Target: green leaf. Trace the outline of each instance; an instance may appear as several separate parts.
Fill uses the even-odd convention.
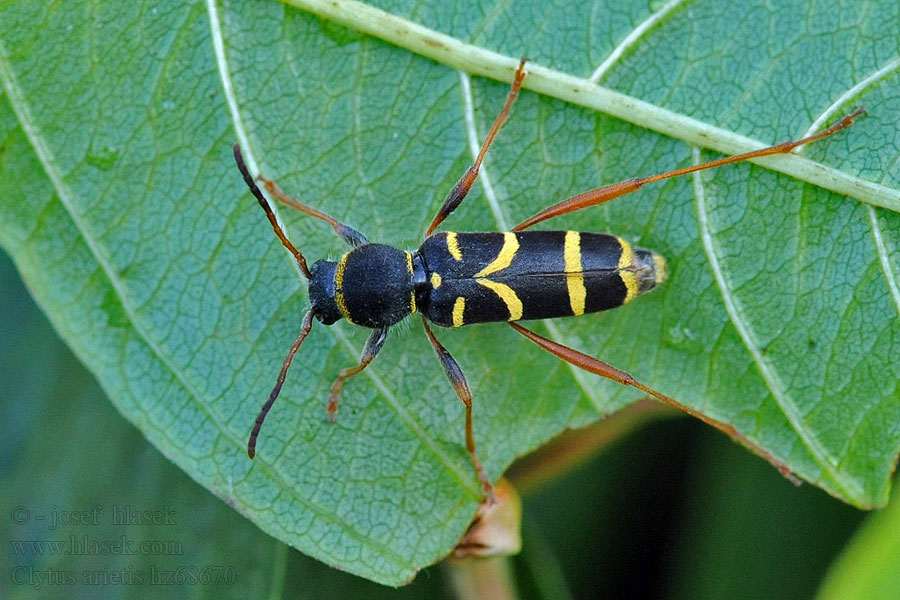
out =
[[[871,515],[852,541],[847,546],[841,556],[834,562],[817,595],[817,600],[830,600],[834,599],[849,600],[861,599],[874,600],[887,600],[896,594],[897,583],[900,579],[900,509],[900,495],[895,493],[887,507],[877,513]]]
[[[549,227],[612,232],[666,255],[673,275],[661,289],[615,312],[535,326],[556,339],[611,362],[649,385],[734,426],[810,481],[856,506],[883,505],[900,442],[900,290],[900,215],[859,201],[897,208],[900,146],[896,5],[888,2],[860,8],[719,3],[628,7],[511,3],[489,8],[443,2],[382,7],[400,16],[374,19],[366,7],[339,1],[312,8],[349,8],[350,18],[312,14],[274,3],[208,3],[9,3],[0,8],[0,211],[0,239],[59,332],[98,378],[118,409],[182,469],[272,534],[320,560],[384,583],[398,584],[449,551],[475,512],[480,493],[464,448],[463,411],[417,325],[396,328],[373,366],[346,384],[336,424],[324,420],[324,400],[339,369],[356,363],[366,334],[345,323],[313,329],[262,432],[256,461],[244,455],[249,427],[272,385],[307,304],[305,287],[234,168],[229,146],[240,139],[250,163],[297,197],[361,229],[370,239],[412,249],[499,109],[517,56],[533,60],[524,91],[489,156],[480,183],[445,226],[458,230],[502,230],[549,203],[602,184],[688,165],[702,157],[682,140],[721,150],[791,138],[862,103],[870,114],[846,132],[789,156],[758,166],[740,165],[656,185],[602,207],[560,218]],[[511,461],[567,427],[586,425],[636,399],[634,392],[575,371],[498,324],[436,333],[464,368],[475,395],[475,438],[489,475],[496,479]],[[338,257],[344,248],[324,224],[280,208],[289,235],[310,260]],[[612,55],[599,83],[625,95],[610,95],[587,80]],[[469,44],[424,35],[404,18]],[[500,79],[472,78],[447,64]]]
[[[164,582],[180,581],[213,597],[261,597],[259,592],[282,578],[287,547],[258,531],[252,524],[208,494],[152,448],[136,429],[124,422],[89,375],[63,347],[43,317],[23,293],[6,255],[0,255],[0,309],[4,315],[16,314],[16,319],[4,319],[0,331],[6,348],[1,359],[4,401],[0,408],[0,442],[4,459],[0,477],[0,501],[8,516],[0,521],[0,534],[6,546],[0,560],[4,576],[4,599],[15,600],[42,597],[96,597],[101,589],[107,597],[153,597]]]

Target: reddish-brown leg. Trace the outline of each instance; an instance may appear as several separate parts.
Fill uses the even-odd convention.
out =
[[[446,374],[458,396],[466,407],[465,424],[466,446],[478,478],[486,495],[488,503],[494,504],[495,500],[493,493],[493,487],[476,452],[472,422],[472,396],[463,372],[456,361],[436,338],[424,317],[422,321],[429,340],[432,344]]]
[[[715,160],[653,176],[627,180],[601,187],[572,197],[544,209],[515,226],[512,231],[520,231],[532,226],[541,221],[603,203],[618,197],[635,191],[645,184],[698,171],[769,155],[788,153],[798,146],[818,141],[852,125],[855,118],[866,113],[861,107],[827,129],[798,141],[789,141],[773,146],[755,151]]]
[[[326,222],[331,225],[336,234],[340,237],[348,244],[355,247],[367,243],[365,236],[353,228],[318,210],[288,196],[275,182],[260,175],[256,178],[262,182],[267,191],[282,202],[307,215],[317,218]]]
[[[692,416],[721,431],[768,461],[784,476],[795,483],[800,483],[791,473],[789,467],[777,459],[768,452],[743,436],[731,425],[711,418],[637,381],[629,374],[599,360],[539,335],[514,322],[509,322],[512,328],[548,352],[577,367],[625,385],[633,386],[667,404]]]
[[[360,364],[356,366],[343,369],[339,374],[332,386],[328,400],[327,409],[328,420],[333,423],[338,409],[339,396],[345,381],[350,377],[360,372],[367,367],[375,357],[381,348],[386,338],[388,327],[381,327],[383,328],[374,329],[367,341],[362,352]]]
[[[461,204],[477,177],[485,155],[501,127],[507,119],[511,107],[521,87],[522,82],[527,74],[523,68],[527,60],[523,58],[518,66],[504,105],[489,131],[483,143],[474,163],[459,180],[444,201],[436,215],[426,231],[425,236],[430,235],[441,222]]]
[[[311,329],[315,312],[312,308],[306,314],[303,320],[300,333],[298,337],[291,347],[284,361],[275,386],[271,392],[268,399],[260,411],[256,419],[249,438],[247,451],[250,458],[253,459],[255,455],[256,442],[262,425],[270,409],[281,390],[287,371],[291,364],[294,356],[309,333]]]

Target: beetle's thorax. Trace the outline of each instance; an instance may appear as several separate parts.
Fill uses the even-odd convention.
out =
[[[383,327],[395,324],[411,313],[416,311],[415,284],[415,272],[414,257],[412,253],[381,244],[366,244],[353,248],[336,262],[323,260],[315,263],[311,270],[312,276],[309,286],[310,299],[318,320],[328,326],[343,317],[353,324],[374,328]]]

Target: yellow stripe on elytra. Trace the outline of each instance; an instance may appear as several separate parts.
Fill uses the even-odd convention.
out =
[[[496,258],[483,269],[474,275],[475,278],[480,278],[509,267],[519,247],[519,243],[516,234],[511,232],[503,233],[504,238],[503,245]]]
[[[442,279],[439,273],[435,272],[431,275],[430,281],[433,289],[436,289],[440,287],[442,283]]]
[[[463,319],[463,315],[465,307],[465,298],[460,296],[456,298],[453,309],[452,316],[453,323],[453,327],[459,327],[464,324]]]
[[[341,314],[348,322],[353,323],[351,319],[345,302],[344,295],[342,290],[344,274],[346,262],[349,253],[342,256],[337,266],[335,276],[335,297],[336,303]]]
[[[455,232],[446,232],[446,241],[449,253],[455,260],[460,261],[462,260],[462,254],[458,244],[457,235]]]
[[[523,304],[514,291],[508,286],[504,284],[487,279],[476,279],[478,283],[494,291],[506,305],[510,314],[509,321],[516,321],[522,318],[523,311]]]
[[[618,272],[626,288],[626,295],[623,304],[631,301],[638,294],[638,284],[634,269],[634,253],[629,243],[621,238],[617,238],[621,247],[621,253],[618,264]]]
[[[580,234],[575,231],[566,231],[564,242],[564,252],[565,268],[569,300],[573,315],[577,316],[584,314],[586,297],[580,245]]]
[[[414,274],[413,265],[413,258],[411,252],[405,251],[408,272],[412,275]],[[417,310],[415,298],[415,290],[411,291],[410,308],[411,313],[415,313]]]

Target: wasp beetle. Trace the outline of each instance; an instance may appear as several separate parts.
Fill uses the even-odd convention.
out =
[[[721,430],[771,462],[787,477],[791,477],[788,467],[738,433],[731,425],[712,419],[647,386],[617,368],[523,328],[518,321],[571,316],[615,308],[658,286],[668,275],[664,258],[651,250],[634,247],[615,235],[570,231],[524,231],[543,220],[593,206],[634,191],[647,183],[753,158],[791,152],[792,148],[824,138],[848,126],[863,112],[861,108],[825,130],[810,137],[653,176],[626,180],[582,193],[544,209],[507,232],[461,233],[434,230],[458,207],[477,178],[484,156],[505,120],[526,76],[524,58],[517,68],[504,105],[490,129],[475,160],[448,195],[425,232],[424,242],[414,253],[370,242],[360,232],[288,196],[272,181],[257,177],[272,196],[305,214],[324,221],[352,248],[337,261],[320,260],[309,268],[304,257],[286,237],[269,204],[246,167],[237,143],[233,153],[243,178],[258,201],[280,241],[294,257],[307,280],[311,307],[304,317],[299,336],[288,351],[274,388],[256,418],[248,443],[248,455],[253,459],[260,428],[280,390],[293,357],[312,328],[313,318],[328,326],[343,318],[353,324],[372,329],[358,365],[340,371],[326,403],[329,421],[336,416],[339,394],[346,380],[364,369],[377,356],[390,327],[413,313],[421,313],[424,330],[465,409],[466,448],[488,501],[493,501],[492,486],[476,453],[472,424],[472,396],[459,364],[436,338],[428,322],[448,328],[484,322],[508,322],[512,328],[552,354],[582,369],[638,389]]]

